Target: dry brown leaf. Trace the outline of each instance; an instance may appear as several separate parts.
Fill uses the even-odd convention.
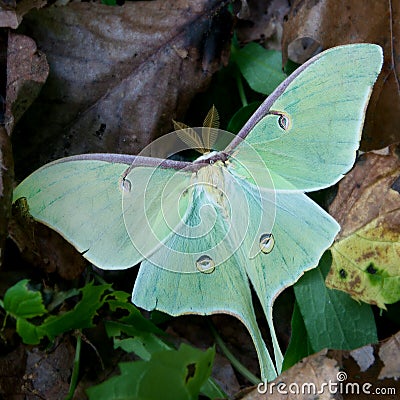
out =
[[[262,385],[259,390],[256,386],[251,392],[246,394],[242,397],[237,397],[237,399],[248,400],[264,400],[267,398],[270,400],[277,400],[281,399],[290,400],[312,400],[316,398],[317,393],[313,393],[312,388],[309,394],[306,385],[304,391],[301,390],[303,383],[312,386],[313,384],[318,391],[321,387],[321,385],[330,382],[337,383],[337,375],[339,371],[336,360],[326,357],[327,350],[323,350],[304,359],[280,375],[273,381],[266,385]],[[340,398],[336,395],[331,393],[325,389],[322,394],[318,394],[318,399],[323,400],[335,399]],[[296,392],[298,386],[299,393],[291,393],[291,391]],[[265,389],[267,393],[259,393],[264,391]],[[281,392],[286,391],[286,394]]]
[[[7,231],[8,220],[10,216],[11,212],[12,192],[14,175],[13,166],[13,159],[12,154],[11,141],[4,126],[0,126],[0,267],[3,259],[3,249],[8,232]]]
[[[223,356],[218,353],[216,353],[213,364],[212,377],[226,394],[230,397],[239,391],[240,387],[234,370],[231,363]]]
[[[9,28],[16,29],[21,22],[24,15],[34,8],[40,8],[47,4],[47,0],[22,0],[17,2],[16,0],[0,0],[0,27],[5,28]]]
[[[355,299],[377,305],[383,309],[388,304],[398,301],[400,290],[399,248],[400,232],[400,189],[396,186],[400,178],[399,145],[391,145],[389,149],[389,154],[385,155],[373,153],[364,153],[354,168],[339,184],[339,190],[335,199],[330,208],[330,213],[341,224],[341,231],[331,249],[333,259],[331,269],[326,279],[326,284],[332,288],[346,291]]]
[[[397,381],[400,377],[400,332],[392,337],[386,342],[381,345],[379,352],[379,356],[384,365],[379,374],[378,379],[393,378]]]
[[[21,400],[25,400],[25,395],[21,391],[21,384],[22,378],[25,372],[26,356],[24,345],[20,344],[16,349],[5,354],[0,354],[0,394],[3,399]]]
[[[40,49],[45,53],[50,65],[50,76],[39,97],[18,125],[14,141],[18,170],[23,175],[52,159],[74,154],[90,152],[107,152],[135,154],[155,138],[172,129],[172,118],[180,118],[196,92],[205,88],[211,76],[228,58],[232,21],[226,2],[219,0],[193,0],[167,1],[161,0],[148,2],[127,2],[121,7],[112,7],[90,3],[71,3],[64,7],[51,7],[32,12],[25,17],[21,28],[34,38]]]
[[[354,359],[357,363],[360,368],[360,372],[364,372],[375,362],[375,358],[373,352],[374,351],[372,346],[371,345],[367,345],[357,349],[350,351],[350,354]]]
[[[20,35],[8,34],[7,55],[7,67],[6,110],[5,126],[0,127],[0,236],[0,264],[5,239],[8,234],[7,230],[8,222],[11,212],[12,191],[14,180],[14,170],[13,159],[10,136],[14,123],[27,108],[37,95],[48,74],[48,68],[45,58],[41,57],[36,51],[36,45],[30,38]]]
[[[11,141],[8,135],[5,127],[4,104],[4,99],[5,95],[4,90],[4,85],[1,85],[0,94],[0,265],[1,267],[4,255],[4,251],[3,251],[7,234],[7,224],[11,211],[12,189],[14,174]],[[6,57],[5,57],[7,46],[7,34],[3,33],[0,37],[0,72],[3,84],[7,73],[7,68],[5,63]]]
[[[332,203],[329,209],[330,214],[338,221],[341,226],[341,230],[336,240],[346,237],[379,216],[391,213],[399,207],[400,203],[400,194],[392,186],[400,175],[400,145],[391,145],[387,150],[386,154],[378,154],[375,152],[366,153],[361,156],[353,169],[344,178],[339,184],[339,189],[335,199]],[[387,222],[394,228],[400,223],[392,214]]]
[[[316,1],[312,0],[296,0],[292,5],[290,12],[284,26],[282,45],[284,62],[289,58],[299,63],[303,62],[317,52],[337,45],[360,42],[368,42],[380,44],[383,48],[385,61],[382,72],[375,86],[368,109],[361,146],[362,150],[370,150],[384,147],[400,140],[400,131],[398,127],[400,123],[400,87],[399,83],[400,65],[397,61],[400,48],[400,5],[399,1],[375,0],[367,0],[362,2],[327,0]]]
[[[36,98],[48,76],[49,70],[45,55],[37,49],[35,42],[30,38],[26,36],[12,33],[9,33],[7,55],[7,94],[6,115],[8,122],[6,126],[10,135],[14,126]]]
[[[75,347],[71,344],[70,336],[66,336],[57,343],[51,350],[43,351],[36,347],[27,351],[26,371],[23,380],[22,392],[26,394],[28,399],[32,398],[47,399],[64,399],[68,393],[69,389],[69,385],[75,352]]]
[[[396,379],[400,376],[400,332],[387,341],[373,346],[367,346],[368,360],[364,359],[362,363],[364,367],[368,364],[368,368],[360,368],[352,356],[355,351],[343,351],[325,350],[305,358],[291,368],[280,375],[273,381],[268,384],[270,388],[263,384],[259,387],[247,388],[236,395],[234,400],[276,400],[280,399],[291,400],[303,399],[308,400],[322,399],[367,400],[374,395],[385,395],[385,399],[392,400],[397,400],[400,387],[400,380]],[[325,383],[323,393],[313,394],[313,385],[318,389]],[[295,394],[289,392],[298,390],[303,393]],[[373,351],[380,356],[373,357]],[[358,353],[362,352],[364,348],[359,348]],[[328,382],[332,382],[330,391]],[[265,389],[267,393],[259,393]],[[382,369],[382,361],[385,365]],[[281,393],[287,390],[287,394]]]
[[[77,250],[57,233],[46,226],[37,222],[29,215],[29,211],[26,202],[20,199],[13,204],[13,213],[8,225],[9,235],[20,250],[22,257],[35,267],[43,269],[47,273],[52,273],[56,272],[62,279],[71,280],[78,278],[87,266],[87,262]]]
[[[290,5],[288,0],[249,0],[246,2],[241,1],[242,7],[237,14],[238,22],[236,30],[238,41],[245,44],[253,41],[257,41],[264,44],[267,48],[272,49],[281,50],[281,43],[284,17],[290,9]]]

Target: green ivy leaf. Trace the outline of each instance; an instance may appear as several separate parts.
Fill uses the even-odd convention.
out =
[[[234,53],[232,57],[234,61],[238,66],[242,74],[252,89],[260,93],[268,95],[287,77],[282,70],[282,53],[274,50],[268,50],[253,42],[248,44],[244,47]]]
[[[16,331],[21,337],[24,343],[27,344],[34,345],[39,343],[41,339],[45,336],[45,332],[41,328],[41,326],[37,326],[23,318],[17,318],[16,323]]]
[[[146,332],[151,332],[155,334],[161,335],[165,335],[164,331],[158,328],[155,324],[144,317],[140,312],[133,304],[130,300],[131,295],[126,292],[122,291],[114,291],[106,296],[106,301],[109,306],[111,311],[114,312],[118,310],[125,310],[127,313],[127,315],[120,318],[118,321],[125,324],[134,326],[141,331]]]
[[[288,369],[299,361],[303,358],[313,353],[313,350],[310,341],[308,337],[306,328],[297,302],[295,302],[294,308],[292,316],[291,327],[291,338],[287,349],[284,358],[282,368],[283,371]]]
[[[105,303],[105,292],[110,289],[112,285],[108,284],[96,286],[92,282],[81,288],[82,295],[82,299],[76,304],[75,308],[61,315],[49,316],[44,322],[41,327],[47,337],[52,340],[58,335],[69,330],[78,329],[89,328],[94,326],[93,319],[96,314],[98,309]]]
[[[229,122],[226,130],[235,134],[237,134],[240,130],[253,114],[259,106],[260,106],[261,102],[253,102],[239,109],[233,116],[230,120]]]
[[[41,293],[38,291],[29,290],[28,285],[29,280],[25,279],[20,281],[6,291],[4,298],[4,308],[6,312],[15,318],[31,318],[44,315],[47,311],[43,303]]]
[[[377,335],[375,321],[371,308],[368,304],[355,302],[348,294],[327,288],[325,284],[325,278],[328,273],[332,260],[330,253],[325,252],[319,263],[319,267],[307,272],[294,286],[296,298],[312,348],[316,352],[325,348],[351,350],[368,344],[377,342]]]
[[[121,372],[119,376],[113,377],[101,384],[88,389],[87,393],[90,400],[114,400],[118,399],[133,400],[177,400],[188,400],[197,399],[201,388],[210,375],[215,352],[214,347],[204,351],[193,348],[183,343],[178,350],[166,350],[154,353],[149,361],[141,361],[119,364]]]
[[[134,325],[136,324],[130,325],[114,321],[106,321],[105,324],[106,331],[108,336],[113,338],[114,342],[114,348],[121,348],[127,352],[133,352],[141,358],[146,361],[150,360],[152,354],[162,350],[170,349],[171,348],[151,332],[142,330],[141,327]]]

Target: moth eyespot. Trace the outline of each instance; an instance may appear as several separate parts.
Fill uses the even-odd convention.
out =
[[[123,191],[128,193],[130,192],[132,188],[132,184],[131,183],[128,179],[124,178],[125,179],[122,179],[121,183],[121,187]]]
[[[261,234],[259,241],[260,250],[264,253],[266,254],[270,253],[273,249],[275,242],[275,241],[274,237],[272,233]]]
[[[287,115],[281,114],[279,117],[278,122],[279,126],[284,130],[288,130],[290,123],[290,121]]]
[[[196,262],[196,267],[198,271],[208,274],[214,272],[215,268],[215,262],[209,256],[205,255],[204,255],[200,257],[199,257]]]

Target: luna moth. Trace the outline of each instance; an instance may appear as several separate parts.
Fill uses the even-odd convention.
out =
[[[330,49],[314,57],[300,67],[269,96],[236,136],[215,134],[211,130],[187,131],[185,136],[207,150],[193,162],[165,159],[170,153],[188,146],[170,143],[179,135],[171,134],[152,145],[142,155],[90,154],[69,157],[47,164],[27,177],[15,190],[14,199],[26,198],[30,213],[34,218],[59,232],[96,266],[105,269],[125,269],[141,263],[131,299],[135,304],[147,310],[156,309],[173,315],[227,313],[237,317],[245,324],[254,342],[259,359],[262,379],[273,380],[281,370],[282,355],[275,332],[272,315],[273,302],[282,290],[297,281],[303,272],[316,266],[322,254],[332,243],[340,228],[333,218],[303,193],[328,187],[339,181],[354,163],[369,97],[382,65],[382,51],[379,46],[370,44],[353,44]],[[270,329],[274,352],[274,362],[270,356],[258,327],[252,304],[250,283],[260,300]]]

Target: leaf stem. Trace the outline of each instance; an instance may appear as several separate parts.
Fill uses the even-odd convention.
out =
[[[244,107],[248,105],[247,99],[245,93],[243,84],[240,71],[236,68],[235,76],[239,94],[242,104],[243,108]]]
[[[79,373],[80,359],[81,348],[82,338],[81,333],[79,330],[76,335],[76,348],[74,361],[73,366],[73,370],[68,394],[65,398],[65,400],[70,400],[72,399],[77,385]]]
[[[108,285],[109,283],[96,271],[92,268],[91,269],[91,275],[97,282],[98,283],[102,285]],[[115,291],[113,287],[112,286],[108,289],[112,292],[114,292]],[[89,277],[89,274],[88,275]]]
[[[3,337],[3,333],[6,326],[8,315],[9,315],[8,312],[6,312],[4,318],[2,326],[0,330],[0,336],[5,342],[5,338]]]
[[[228,348],[219,334],[210,320],[209,321],[209,326],[212,333],[214,337],[216,342],[221,349],[223,353],[230,362],[235,369],[250,382],[255,385],[261,382],[260,378],[259,378],[246,368],[233,354]]]

